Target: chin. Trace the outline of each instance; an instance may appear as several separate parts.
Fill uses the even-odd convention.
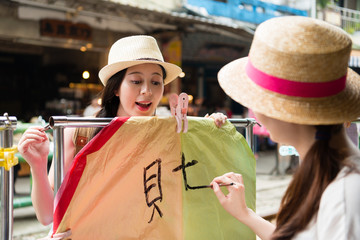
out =
[[[137,115],[139,116],[153,116],[153,113],[151,112],[142,112]]]

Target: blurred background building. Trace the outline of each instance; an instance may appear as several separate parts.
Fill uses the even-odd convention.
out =
[[[217,80],[217,73],[222,66],[235,59],[247,55],[256,26],[267,19],[284,15],[298,15],[321,18],[341,27],[352,35],[354,40],[354,49],[350,63],[355,69],[359,67],[357,49],[360,44],[360,22],[359,15],[360,3],[356,1],[275,0],[271,1],[247,0],[1,0],[0,8],[0,113],[8,112],[10,116],[15,116],[21,121],[27,122],[34,117],[41,116],[46,120],[53,115],[74,115],[81,116],[85,108],[101,90],[102,86],[98,78],[98,72],[107,62],[107,53],[113,42],[122,37],[137,34],[153,35],[158,41],[166,60],[183,67],[183,74],[165,89],[165,94],[162,104],[167,105],[166,95],[171,92],[186,92],[192,96],[192,107],[190,114],[196,115],[217,110],[240,116],[243,114],[243,107],[229,99],[219,86]]]

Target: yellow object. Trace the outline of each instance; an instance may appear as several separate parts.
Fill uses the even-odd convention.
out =
[[[14,156],[17,151],[17,147],[15,146],[11,148],[0,148],[0,167],[4,167],[5,169],[5,170],[9,171],[11,168],[12,167],[18,164],[18,158]]]

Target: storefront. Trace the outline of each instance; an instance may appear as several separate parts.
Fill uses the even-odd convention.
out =
[[[138,34],[148,34],[154,36],[158,41],[166,61],[170,61],[183,67],[185,76],[166,87],[165,93],[185,91],[197,98],[210,98],[217,102],[223,102],[226,98],[217,84],[216,76],[219,69],[229,61],[247,54],[253,34],[235,25],[193,14],[178,7],[183,2],[176,0],[167,2],[167,6],[156,5],[157,9],[143,4],[133,5],[125,4],[120,1],[65,1],[11,0],[0,3],[1,18],[0,25],[0,70],[2,74],[1,81],[0,111],[9,113],[24,121],[29,121],[31,117],[41,115],[46,119],[52,115],[80,115],[93,96],[103,89],[97,76],[99,69],[106,64],[108,50],[112,43],[123,36]],[[82,77],[84,70],[91,74],[87,80]]]

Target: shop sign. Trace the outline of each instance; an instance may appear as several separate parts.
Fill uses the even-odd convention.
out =
[[[69,21],[65,21],[52,19],[43,19],[41,20],[40,21],[40,32],[41,36],[44,36],[60,38],[66,38],[82,40],[86,41],[90,41],[92,37],[92,32],[90,26],[86,24],[82,23],[74,23]]]

